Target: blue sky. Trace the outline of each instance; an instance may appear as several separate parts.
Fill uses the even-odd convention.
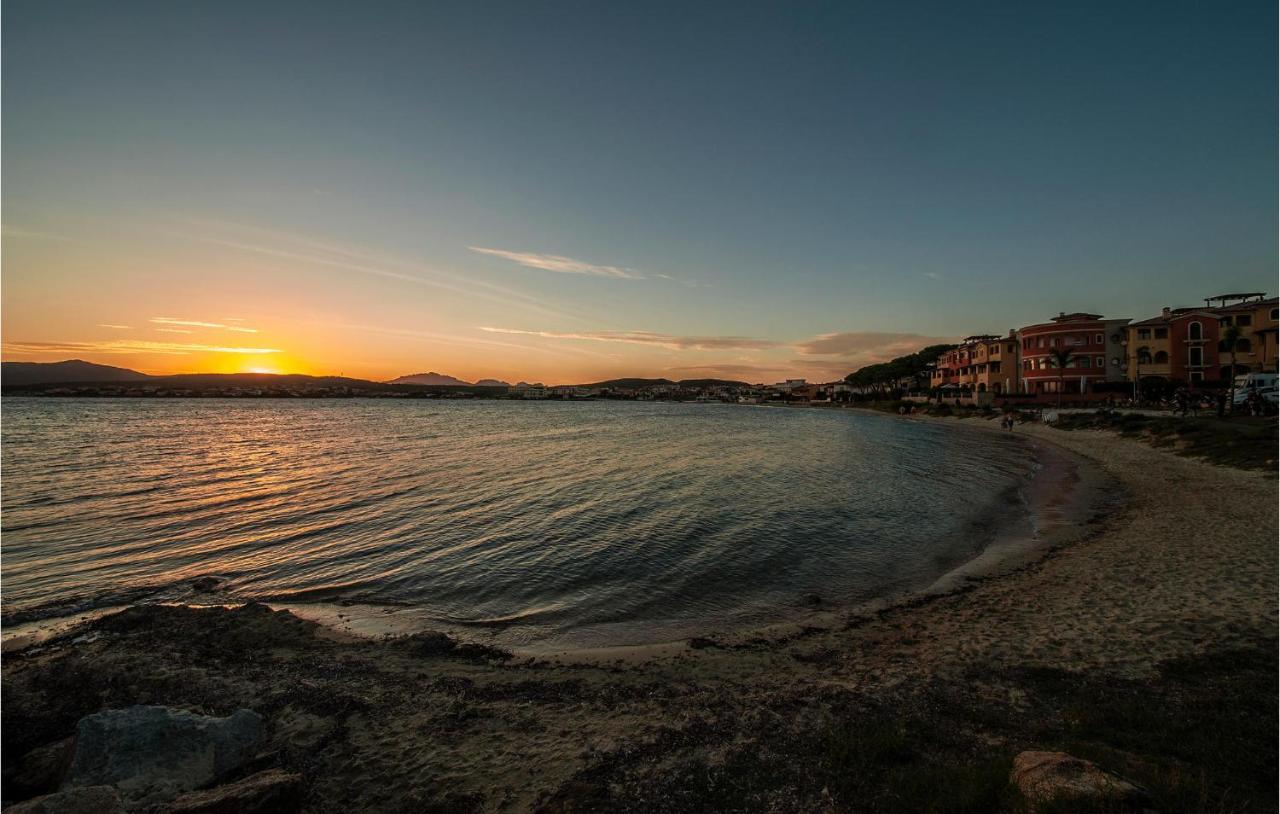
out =
[[[86,358],[154,370],[282,368],[381,377],[432,369],[460,376],[568,380],[628,374],[827,378],[938,338],[1004,330],[1073,309],[1140,318],[1226,290],[1276,290],[1276,12],[1274,3],[333,3],[79,3],[14,0],[3,7],[5,358]],[[168,324],[253,325],[254,332]]]

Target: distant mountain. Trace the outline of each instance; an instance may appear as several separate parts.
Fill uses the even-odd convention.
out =
[[[38,385],[68,383],[96,383],[145,381],[154,377],[129,369],[91,363],[80,360],[69,360],[53,363],[19,362],[0,362],[0,385],[9,386]]]
[[[446,375],[433,372],[428,372],[398,377],[386,383],[389,384],[410,384],[444,386],[471,386],[471,383]]]
[[[504,381],[493,379],[482,379],[476,382],[475,381],[475,386],[486,387],[512,387],[509,383]]]

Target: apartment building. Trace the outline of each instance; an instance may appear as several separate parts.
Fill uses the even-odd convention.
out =
[[[1278,298],[1267,298],[1265,293],[1227,294],[1206,298],[1206,309],[1216,315],[1221,333],[1233,325],[1240,329],[1241,335],[1236,342],[1235,355],[1236,375],[1251,372],[1277,372],[1278,350],[1277,346],[1278,318]],[[1215,378],[1231,378],[1231,348],[1221,341],[1217,341],[1215,358],[1218,369],[1214,372]]]
[[[1207,308],[1163,308],[1161,315],[1125,326],[1126,377],[1131,381],[1162,379],[1188,383],[1193,387],[1207,379],[1218,380],[1219,315]]]
[[[1065,395],[1089,395],[1100,382],[1122,381],[1126,378],[1125,359],[1125,328],[1130,319],[1104,319],[1102,315],[1081,313],[1061,313],[1048,322],[1024,327],[1017,332],[1019,343],[1021,392],[1036,394],[1057,394],[1060,384]],[[1052,353],[1067,349],[1072,355],[1062,379],[1052,359]]]
[[[1012,330],[1008,336],[978,335],[965,338],[959,347],[940,355],[930,374],[930,386],[935,389],[956,389],[973,393],[1015,393],[1018,383],[1018,339]]]

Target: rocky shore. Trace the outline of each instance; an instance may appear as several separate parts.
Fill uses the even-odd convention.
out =
[[[557,659],[526,657],[432,633],[386,640],[359,639],[256,603],[235,608],[138,606],[88,622],[45,642],[6,655],[3,668],[4,803],[25,811],[550,811],[1007,811],[1050,810],[1267,811],[1276,809],[1277,483],[1274,474],[1217,467],[1100,431],[1063,432],[1028,426],[1020,429],[1092,460],[1124,489],[1128,501],[1081,538],[1007,574],[967,578],[945,592],[869,613],[827,615],[820,624],[735,642],[702,638],[633,658]],[[1111,792],[1066,803],[1036,791],[1048,776]]]

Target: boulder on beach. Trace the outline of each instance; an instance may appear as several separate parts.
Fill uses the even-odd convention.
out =
[[[192,588],[198,592],[211,592],[216,590],[220,584],[220,580],[214,577],[208,576],[203,576],[193,580],[191,584]]]
[[[30,799],[5,808],[3,814],[115,814],[121,810],[121,800],[116,790],[110,786],[101,785],[74,788]]]
[[[1055,800],[1064,799],[1112,805],[1119,810],[1140,809],[1148,799],[1146,793],[1136,785],[1104,770],[1093,763],[1062,752],[1024,751],[1014,759],[1010,780],[1033,807],[1046,805]]]
[[[9,799],[20,799],[52,793],[58,789],[69,766],[74,747],[74,738],[69,737],[37,747],[24,754],[13,766],[5,771],[3,778],[5,796]]]
[[[302,784],[302,776],[277,769],[272,769],[254,774],[239,781],[204,790],[186,793],[172,801],[168,809],[168,814],[266,814],[270,812],[293,812],[299,808]]]
[[[204,786],[228,774],[250,759],[263,736],[263,718],[255,712],[243,708],[223,719],[160,706],[137,706],[91,714],[78,721],[72,762],[62,788],[113,785],[127,799],[166,798]]]

